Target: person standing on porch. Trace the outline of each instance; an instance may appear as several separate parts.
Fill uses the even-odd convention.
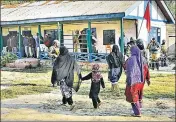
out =
[[[72,93],[72,88],[77,92],[79,88],[80,84],[81,73],[78,65],[75,60],[69,53],[68,49],[64,46],[61,46],[59,50],[60,54],[59,55],[56,59],[54,63],[51,79],[51,83],[53,84],[53,88],[56,83],[60,86],[60,89],[63,97],[62,98],[62,104],[60,105],[64,105],[68,103],[70,106],[70,110],[71,110],[76,106],[73,104]]]
[[[81,32],[81,35],[79,37],[80,48],[81,52],[87,53],[87,43],[86,34],[86,30],[84,28]]]
[[[125,94],[127,102],[130,102],[133,110],[134,114],[131,115],[134,116],[139,117],[141,116],[140,105],[139,101],[140,97],[139,93],[142,91],[142,85],[144,81],[144,75],[143,60],[142,55],[138,47],[136,46],[132,46],[130,50],[131,51],[131,55],[126,62],[126,85]]]
[[[106,59],[109,67],[109,70],[108,77],[112,84],[112,85],[111,89],[113,93],[114,91],[116,95],[119,96],[120,94],[120,90],[118,84],[118,82],[121,76],[122,72],[122,68],[124,60],[123,56],[121,52],[119,52],[119,47],[117,45],[113,45],[112,52],[108,55]]]
[[[10,35],[7,41],[7,50],[8,52],[12,52],[12,35]]]
[[[29,53],[30,57],[34,57],[35,55],[35,38],[34,40],[33,35],[30,35],[29,40]]]
[[[97,38],[95,36],[95,32],[92,32],[92,37],[91,35],[92,39],[91,37],[92,41],[92,49],[93,53],[98,53],[98,52],[96,48],[97,42]]]
[[[23,45],[25,49],[25,53],[26,57],[29,57],[29,40],[27,36],[25,35],[24,34],[23,41]]]
[[[37,58],[39,58],[39,53],[40,55],[39,51],[40,53],[40,37],[39,33],[37,33],[35,39],[35,49]]]
[[[79,38],[78,40],[79,36],[79,30],[76,30],[74,34],[75,34],[73,38],[74,48],[74,52],[78,52],[78,47],[79,49],[78,45],[79,47]]]

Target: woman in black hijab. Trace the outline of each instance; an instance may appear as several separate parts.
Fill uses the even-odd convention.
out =
[[[120,79],[122,73],[123,57],[122,53],[120,52],[119,51],[119,47],[117,45],[113,45],[112,52],[108,55],[106,59],[109,67],[109,75],[108,77],[112,84],[112,88],[110,89],[114,92],[115,90],[116,95],[119,96],[120,94],[120,92],[118,84],[117,84],[119,79]]]
[[[60,89],[62,93],[63,98],[62,100],[63,104],[69,103],[67,104],[71,105],[71,111],[74,107],[72,97],[72,88],[77,92],[79,88],[80,84],[80,78],[81,74],[79,68],[79,67],[73,57],[70,56],[68,49],[64,46],[61,47],[60,48],[60,53],[58,57],[57,56],[55,63],[54,61],[54,65],[51,79],[51,83],[52,83],[54,87],[55,82],[56,83],[60,86]]]

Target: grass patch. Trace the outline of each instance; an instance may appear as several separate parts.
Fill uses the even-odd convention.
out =
[[[28,95],[33,94],[46,93],[51,91],[52,90],[54,89],[52,87],[44,86],[13,86],[11,87],[10,88],[1,90],[1,99],[14,98],[19,96],[20,95]]]
[[[171,74],[151,74],[151,84],[148,88],[148,86],[144,87],[144,96],[148,98],[156,99],[161,98],[171,98],[175,99],[175,75]]]
[[[51,70],[45,73],[39,73],[14,72],[5,71],[1,72],[1,84],[8,85],[9,85],[9,88],[1,90],[1,99],[12,98],[16,97],[19,95],[23,95],[36,94],[49,92],[57,87],[53,88],[49,86],[51,86],[50,78],[51,80]],[[144,97],[151,98],[149,99],[168,98],[175,98],[175,75],[173,74],[158,74],[152,73],[151,76],[151,85],[148,87],[145,83],[144,92]],[[102,98],[115,99],[115,98],[111,93],[111,84],[107,77],[109,73],[102,73],[105,83],[105,89],[101,89],[100,95]],[[87,81],[83,81],[81,85],[80,90],[76,93],[79,95],[89,95],[89,93],[91,85],[91,81]],[[119,85],[121,94],[122,97],[126,97],[124,95],[126,83],[126,77],[124,73],[122,73],[122,75],[119,81]],[[81,73],[83,76],[87,75],[89,72],[86,71]]]
[[[55,88],[51,87],[51,81],[50,83],[51,75],[51,71],[50,71],[46,73],[35,73],[17,72],[11,72],[5,71],[0,73],[2,73],[2,78],[1,83],[3,87],[3,85],[7,85],[10,86],[6,89],[2,89],[1,92],[1,99],[14,98],[18,97],[20,95],[27,95],[34,94],[47,93],[53,90],[54,89],[56,89],[56,86]]]

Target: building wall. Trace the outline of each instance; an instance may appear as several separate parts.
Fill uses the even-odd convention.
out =
[[[141,29],[141,31],[139,35],[139,38],[143,39],[145,41],[144,45],[145,43],[145,48],[149,42],[148,40],[150,40],[148,36],[149,36],[146,26],[146,20],[143,21],[143,24],[141,18],[139,21],[138,19],[138,32],[140,30],[140,26],[142,26]],[[151,21],[151,27],[157,27],[161,29],[161,40],[160,38],[161,41],[159,42],[162,42],[162,40],[167,38],[166,34],[167,36],[166,31],[166,24],[163,22],[159,22]]]
[[[105,53],[106,51],[105,45],[103,45],[103,30],[111,30],[111,29],[115,30],[115,41],[117,45],[118,43],[118,42],[120,35],[120,21],[112,21],[110,22],[106,22],[96,23],[92,22],[91,27],[92,28],[96,28],[97,40],[98,38],[97,48],[99,53]],[[135,22],[134,20],[124,20],[124,31],[127,38],[130,39],[130,37],[134,37],[135,39],[136,35]],[[64,25],[64,34],[67,35],[71,35],[72,33],[72,31],[77,30],[81,31],[82,30],[85,28],[88,28],[88,24],[86,23],[82,24],[74,25],[68,24]],[[72,37],[68,36],[70,37],[66,36],[68,37],[65,37],[65,43],[70,44],[74,44],[68,39],[72,39]],[[68,49],[69,48],[72,48],[72,45],[68,46],[67,44]],[[71,49],[69,50],[72,51]]]
[[[105,53],[106,51],[105,45],[103,45],[103,30],[106,30],[115,29],[115,36],[116,44],[118,44],[118,42],[120,35],[120,22],[118,19],[117,21],[113,21],[99,22],[92,22],[91,26],[92,28],[96,28],[97,40],[98,38],[97,48],[100,53]],[[76,24],[64,24],[64,35],[72,35],[73,31],[78,30],[80,31],[84,29],[84,28],[88,28],[88,23],[78,23]],[[135,22],[134,20],[124,20],[124,31],[127,38],[130,39],[130,37],[134,37],[135,39],[136,35]],[[37,25],[33,26],[21,26],[21,31],[26,30],[31,30],[32,34],[33,35],[35,36],[38,31],[38,29]],[[44,30],[51,29],[57,29],[57,24],[53,25],[41,25],[41,28],[42,36],[44,36]],[[65,43],[68,48],[72,48],[73,46],[73,41],[69,39],[72,39],[72,36],[64,36]],[[18,27],[8,27],[4,28],[3,29],[3,36],[6,36],[9,32],[7,31],[17,31],[18,33]],[[72,51],[72,49],[69,50]],[[68,45],[69,44],[71,45]]]
[[[137,7],[128,15],[129,17],[134,16],[137,18],[138,18],[138,34],[140,30],[139,38],[143,39],[145,42],[145,47],[148,43],[148,40],[150,40],[148,36],[149,36],[149,35],[146,28],[146,22],[145,18],[144,21],[143,18],[144,14],[148,1],[142,1],[139,5],[138,7]],[[157,5],[155,1],[151,1],[150,6],[151,22],[151,27],[157,27],[161,29],[161,35],[160,42],[164,39],[168,38],[167,37],[166,34],[167,36],[166,29],[166,25],[164,21],[166,21],[166,19],[161,11]],[[142,25],[142,20],[143,20],[143,24]],[[141,31],[140,29],[141,26]]]
[[[150,5],[151,19],[160,20],[164,20],[162,21],[166,20],[166,19],[161,11],[157,5],[155,1],[151,1]],[[140,6],[137,6],[130,14],[129,12],[129,16],[133,16],[142,17],[144,16],[144,13],[146,9],[147,3],[149,1],[143,1],[138,5]]]

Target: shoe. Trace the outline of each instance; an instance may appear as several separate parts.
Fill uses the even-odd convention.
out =
[[[133,114],[131,114],[131,116],[136,117],[141,117],[141,114],[137,115]]]
[[[72,111],[74,109],[75,105],[71,105],[70,107],[70,111]]]

